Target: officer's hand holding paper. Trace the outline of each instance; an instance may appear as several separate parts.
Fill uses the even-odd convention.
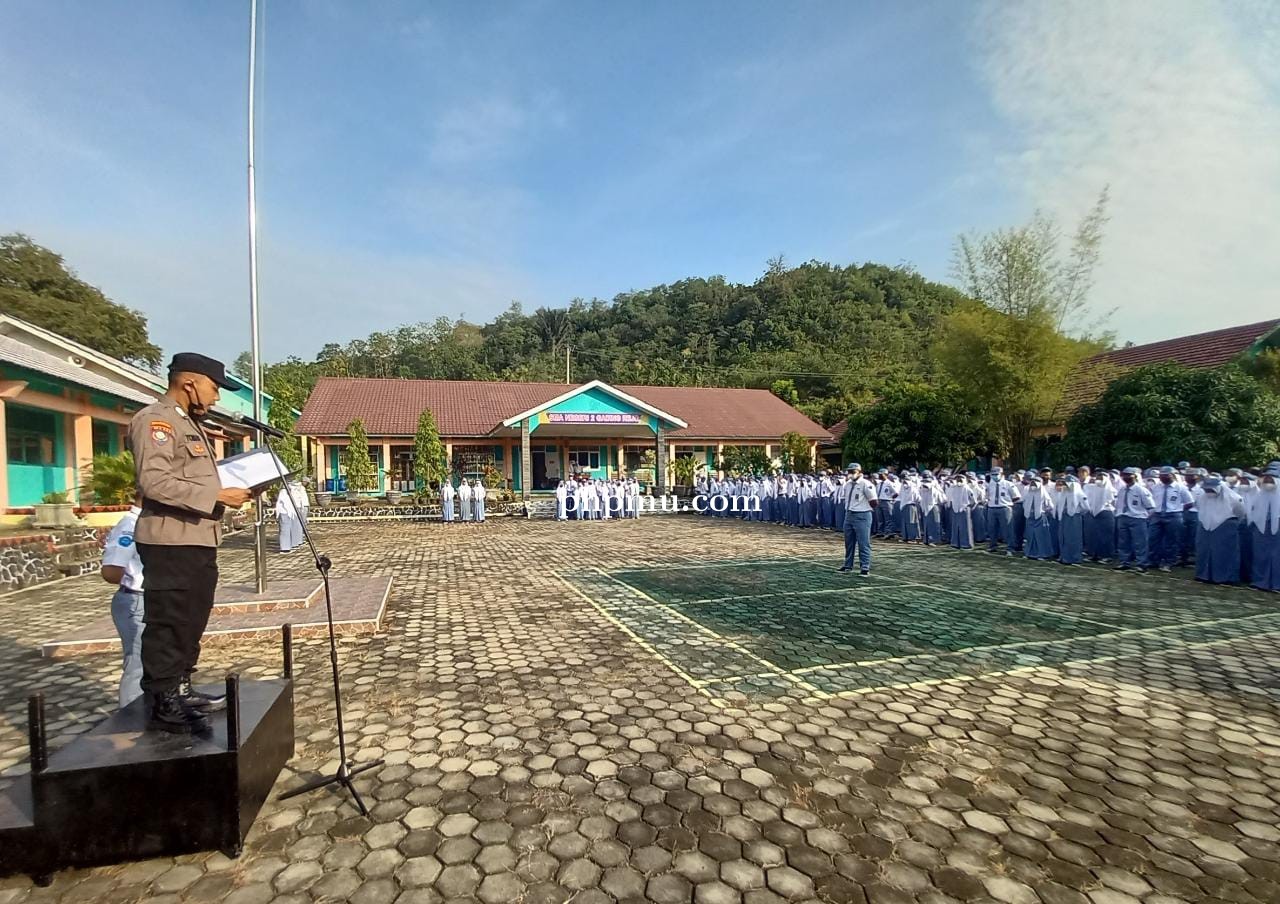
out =
[[[281,481],[281,474],[288,476],[290,472],[281,460],[267,448],[262,447],[221,460],[217,464],[218,476],[223,487],[244,489],[256,495],[272,484]]]

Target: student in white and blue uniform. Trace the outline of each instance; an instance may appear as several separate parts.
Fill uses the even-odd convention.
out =
[[[1240,582],[1241,574],[1240,516],[1244,514],[1244,503],[1242,497],[1217,477],[1209,476],[1192,489],[1199,511],[1195,558],[1195,580],[1207,583],[1235,584]]]
[[[121,710],[142,695],[141,683],[143,672],[141,653],[141,640],[144,627],[143,583],[143,566],[134,539],[134,531],[141,509],[136,503],[111,530],[105,540],[101,570],[101,574],[105,581],[119,586],[111,599],[111,615],[122,645],[122,671],[118,691],[118,703]]]
[[[1277,487],[1277,482],[1280,478],[1280,468],[1270,468],[1259,477],[1257,490],[1253,493],[1250,503],[1248,519],[1251,533],[1251,586],[1259,590],[1280,591],[1280,491]]]
[[[1085,495],[1076,476],[1069,474],[1057,482],[1058,491],[1055,502],[1058,537],[1058,561],[1065,565],[1079,565],[1083,560],[1084,517],[1087,507]]]
[[[1145,573],[1149,564],[1148,551],[1148,522],[1150,513],[1156,506],[1150,491],[1141,479],[1141,471],[1135,467],[1126,467],[1122,473],[1123,486],[1117,492],[1117,540],[1119,563],[1115,570],[1135,569],[1140,573]]]
[[[1004,542],[1006,546],[1006,553],[1012,556],[1011,527],[1013,505],[1020,500],[1020,493],[1014,483],[1004,478],[1002,467],[993,467],[989,475],[986,490],[988,552],[995,552],[999,543]]]
[[[1170,465],[1159,468],[1157,482],[1151,491],[1155,506],[1149,517],[1149,560],[1163,572],[1168,572],[1180,559],[1184,525],[1184,511],[1193,501],[1187,489],[1175,480],[1175,470]]]
[[[1092,562],[1108,564],[1115,555],[1115,502],[1117,493],[1108,473],[1099,471],[1084,488],[1088,513],[1085,524],[1085,554]]]
[[[1209,473],[1204,469],[1187,467],[1181,470],[1182,482],[1191,500],[1190,505],[1183,511],[1184,522],[1180,548],[1179,565],[1184,567],[1190,564],[1195,555],[1198,539],[1198,530],[1199,514],[1198,507],[1199,495],[1196,491],[1200,481],[1207,477]]]
[[[855,551],[858,558],[860,576],[866,577],[870,574],[871,560],[871,534],[872,512],[877,504],[877,490],[871,482],[862,477],[861,468],[858,463],[852,463],[845,468],[850,479],[840,488],[846,514],[843,527],[845,542],[845,556],[843,566],[838,570],[845,572],[852,571]]]
[[[1053,501],[1051,493],[1043,485],[1039,477],[1033,474],[1028,477],[1028,485],[1021,501],[1026,517],[1026,532],[1024,544],[1024,558],[1035,560],[1049,560],[1055,557],[1053,538],[1051,534],[1050,517],[1053,510]]]

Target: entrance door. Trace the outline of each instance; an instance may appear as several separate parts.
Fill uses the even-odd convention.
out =
[[[531,450],[531,466],[532,488],[536,490],[546,489],[546,452],[542,450]]]

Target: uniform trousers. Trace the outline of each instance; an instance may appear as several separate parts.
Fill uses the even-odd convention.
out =
[[[218,575],[216,547],[144,544],[136,543],[145,573],[144,594],[144,627],[141,649],[143,675],[141,685],[144,692],[155,694],[175,690],[183,678],[195,670],[200,655],[200,640],[207,625],[213,604]]]

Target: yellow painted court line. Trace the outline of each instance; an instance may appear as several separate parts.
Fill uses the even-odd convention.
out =
[[[688,683],[697,691],[719,707],[723,708],[723,702],[702,688],[695,679],[619,620],[604,609],[559,573],[555,571],[555,576],[574,593],[586,601],[608,621]]]
[[[806,562],[811,560],[801,557],[787,557],[783,558],[730,562],[697,562],[686,564],[679,564],[647,565],[642,567],[629,567],[617,569],[621,572],[636,572],[644,570],[662,570],[669,571],[706,568],[731,568],[763,564],[791,564],[797,561]]]
[[[780,591],[764,594],[739,595],[722,597],[685,600],[681,601],[680,605],[695,605],[733,601],[771,598],[843,593],[857,592],[865,590],[875,586],[869,582],[860,579],[861,583],[839,588],[828,588],[817,590],[795,591]]]
[[[599,569],[595,569],[600,575],[665,610],[676,618],[688,624],[697,630],[718,640],[726,646],[739,652],[789,681],[813,692],[818,692],[817,688],[798,678],[738,643],[723,636],[665,604],[661,603],[639,589],[620,580]]]

